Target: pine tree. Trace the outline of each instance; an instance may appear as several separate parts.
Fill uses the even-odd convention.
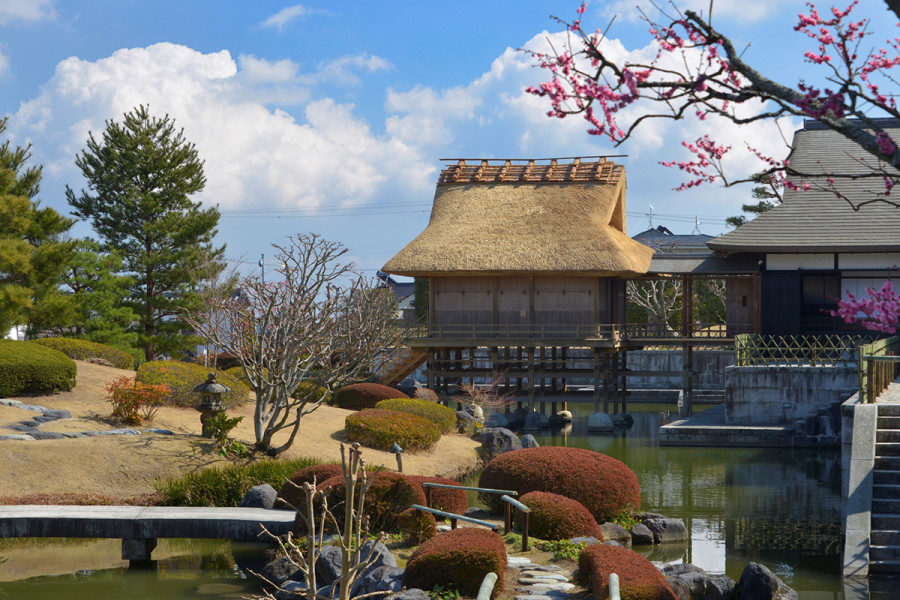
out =
[[[197,339],[181,334],[184,327],[179,317],[199,301],[197,292],[199,263],[206,260],[220,261],[225,247],[214,247],[213,242],[219,217],[217,208],[203,208],[190,197],[202,191],[206,183],[203,166],[194,145],[186,140],[182,130],[176,130],[173,120],[167,115],[162,118],[152,117],[147,106],[140,106],[125,115],[121,123],[109,119],[99,141],[91,132],[85,149],[76,158],[76,163],[87,181],[88,189],[77,195],[67,187],[67,198],[76,216],[90,221],[104,251],[114,251],[123,259],[123,271],[134,279],[127,300],[138,316],[140,344],[148,361],[164,355],[174,356],[193,347]]]
[[[70,299],[59,290],[60,275],[67,265],[72,243],[64,238],[73,222],[50,208],[41,208],[37,198],[42,173],[40,166],[25,167],[30,155],[30,147],[13,147],[6,140],[0,147],[0,329],[4,334],[13,326],[27,324],[32,331],[50,324],[66,324],[75,316]],[[4,118],[0,122],[0,136],[5,131],[7,122]]]

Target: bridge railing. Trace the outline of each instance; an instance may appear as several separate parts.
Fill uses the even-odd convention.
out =
[[[900,337],[894,336],[878,340],[859,346],[858,351],[859,394],[865,403],[874,403],[878,397],[896,377],[898,365],[900,358],[897,354],[900,349]]]

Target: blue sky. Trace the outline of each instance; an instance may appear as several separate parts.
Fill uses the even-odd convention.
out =
[[[0,110],[9,117],[8,136],[15,144],[32,143],[33,161],[45,166],[41,203],[68,214],[64,186],[79,190],[85,185],[73,162],[89,131],[102,132],[105,119],[116,119],[139,103],[149,104],[152,113],[168,113],[196,145],[206,164],[207,188],[197,199],[221,209],[219,240],[227,245],[227,257],[251,271],[263,252],[273,265],[271,243],[284,243],[288,235],[312,230],[346,245],[357,265],[371,274],[426,226],[442,157],[539,157],[622,154],[628,180],[628,229],[632,235],[646,228],[652,204],[655,224],[664,224],[677,233],[690,233],[699,217],[701,232],[713,235],[726,231],[723,221],[749,199],[749,189],[708,186],[692,192],[673,192],[682,175],[657,163],[687,157],[679,144],[713,128],[720,138],[740,147],[745,140],[778,156],[785,146],[774,127],[765,125],[736,129],[725,124],[669,123],[646,128],[638,137],[615,149],[605,140],[589,136],[578,119],[554,120],[545,117],[546,103],[523,93],[524,87],[547,79],[517,47],[539,48],[563,30],[548,15],[572,16],[579,2],[525,0],[433,2],[258,2],[194,0],[139,2],[128,0],[0,0]],[[810,68],[801,61],[807,43],[791,30],[804,3],[791,0],[716,1],[714,25],[748,48],[745,57],[764,72],[793,85]],[[584,18],[587,25],[605,27],[612,15],[618,15],[609,33],[627,53],[639,53],[648,44],[647,27],[637,19],[637,5],[649,6],[645,0],[592,1]],[[864,2],[878,21],[893,24],[880,2]],[[731,165],[737,172],[754,168],[751,158],[737,156]],[[706,10],[708,0],[686,0],[678,5]],[[85,223],[73,230],[79,237],[92,234]],[[878,41],[894,33],[882,28]]]

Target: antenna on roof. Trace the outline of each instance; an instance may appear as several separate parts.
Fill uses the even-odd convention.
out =
[[[696,235],[700,235],[700,228],[701,222],[699,219],[699,217],[695,216],[695,227],[692,233],[692,234]]]
[[[654,208],[653,205],[649,205],[650,209],[650,212],[648,213],[647,214],[649,222],[649,228],[652,229],[653,225],[652,221]]]

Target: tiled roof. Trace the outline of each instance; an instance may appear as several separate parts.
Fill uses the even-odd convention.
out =
[[[885,190],[881,177],[852,180],[838,179],[833,186],[847,199],[837,197],[824,181],[828,173],[870,173],[875,159],[850,140],[831,130],[808,125],[795,133],[790,163],[797,171],[807,173],[822,173],[822,177],[810,178],[814,188],[806,191],[785,190],[783,203],[730,232],[707,242],[710,249],[727,252],[835,252],[900,251],[900,209],[881,202],[866,205],[856,210],[851,205],[874,199]],[[900,129],[890,129],[891,138],[900,141]]]
[[[442,170],[437,185],[520,182],[545,183],[588,182],[616,184],[624,174],[624,168],[620,165],[607,160],[603,157],[591,157],[591,159],[548,159],[548,163],[539,163],[534,159],[456,159],[456,163],[448,166]]]

